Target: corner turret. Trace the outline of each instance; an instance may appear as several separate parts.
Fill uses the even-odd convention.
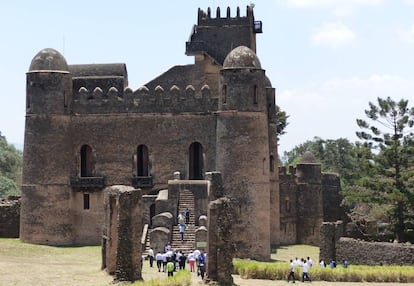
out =
[[[65,59],[58,51],[48,48],[40,51],[32,60],[27,74],[26,91],[26,112],[29,114],[62,114],[67,112],[71,101],[72,93],[72,77]]]
[[[259,60],[255,53],[249,48],[245,46],[239,46],[231,51],[227,56],[223,64],[223,68],[220,72],[220,89],[219,110],[230,110],[263,112],[267,112],[267,96],[268,80],[265,75],[265,71],[261,69],[261,65]]]

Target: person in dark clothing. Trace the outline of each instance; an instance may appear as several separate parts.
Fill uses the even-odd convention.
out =
[[[185,214],[185,218],[186,224],[189,224],[190,216],[190,210],[187,208],[186,207]]]

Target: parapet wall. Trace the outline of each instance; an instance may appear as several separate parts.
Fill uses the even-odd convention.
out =
[[[352,264],[381,265],[385,264],[390,265],[394,264],[397,265],[412,265],[414,262],[414,245],[407,245],[398,243],[376,242],[369,242],[345,237],[341,237],[336,244],[336,254],[338,262],[345,259]]]
[[[362,265],[412,265],[414,262],[414,246],[396,243],[378,242],[370,242],[346,237],[342,237],[343,231],[343,224],[341,220],[336,222],[326,222],[322,223],[320,233],[320,249],[319,258],[323,260],[327,263],[332,260],[335,260],[339,262],[346,260],[351,264]]]
[[[10,197],[7,199],[0,199],[0,237],[7,238],[19,238],[20,214],[20,197]]]
[[[114,86],[107,89],[96,87],[92,90],[82,87],[74,91],[72,108],[73,112],[81,114],[98,113],[170,113],[193,112],[208,112],[217,110],[218,102],[218,98],[213,96],[210,88],[207,84],[197,90],[190,84],[183,89],[175,85],[169,87],[157,86],[152,90],[144,86],[134,91],[128,87],[123,90],[119,90]]]

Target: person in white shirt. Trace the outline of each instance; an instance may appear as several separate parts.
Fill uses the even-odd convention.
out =
[[[152,248],[151,247],[148,251],[148,255],[150,267],[153,267],[154,256],[154,252]]]
[[[295,265],[294,264],[292,260],[290,260],[289,270],[289,274],[287,280],[288,284],[290,282],[290,278],[294,279],[293,280],[293,283],[295,283],[294,268]]]
[[[159,273],[162,265],[163,259],[163,254],[162,256],[161,252],[157,252],[155,256],[155,258],[157,265],[158,271]]]
[[[188,257],[187,257],[190,267],[190,272],[194,272],[195,270],[195,263],[196,259],[194,254],[195,253],[191,251],[188,255]]]
[[[304,259],[303,265],[302,282],[306,281],[305,280],[305,279],[310,282],[311,282],[311,279],[309,275],[308,274],[309,269],[309,265],[307,261],[305,260]]]

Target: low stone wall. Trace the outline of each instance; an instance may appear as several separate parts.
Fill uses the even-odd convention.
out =
[[[20,214],[20,197],[10,197],[7,199],[0,199],[0,237],[7,238],[19,238]]]
[[[384,264],[411,265],[414,263],[414,245],[410,245],[382,242],[368,242],[345,237],[341,237],[336,243],[336,260],[339,262],[345,259],[351,264],[380,265]]]

